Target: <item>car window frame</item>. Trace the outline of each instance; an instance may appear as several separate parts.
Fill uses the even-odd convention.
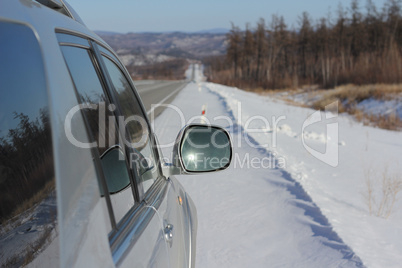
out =
[[[112,103],[108,86],[108,82],[103,73],[99,62],[96,55],[96,48],[93,44],[93,40],[89,36],[78,35],[74,32],[70,32],[62,30],[60,31],[56,30],[56,35],[63,37],[59,43],[59,47],[66,46],[74,47],[86,50],[96,73],[105,95],[106,100],[108,104]],[[128,170],[134,203],[134,204],[118,222],[115,216],[110,192],[105,190],[104,195],[111,223],[112,229],[109,234],[109,237],[113,237],[118,231],[126,218],[128,218],[127,214],[131,214],[139,207],[142,200],[140,198],[137,191],[138,187],[136,182],[137,176],[130,167],[130,163],[128,162],[127,149],[123,144],[122,152],[123,151],[126,157],[126,166]],[[94,158],[95,167],[101,184],[103,189],[107,189],[107,182],[101,162],[101,156],[96,146],[90,150]],[[96,140],[89,126],[88,120],[83,111],[81,111],[82,116],[84,119],[86,131],[92,140]],[[79,102],[79,94],[74,84],[74,89],[74,90]],[[122,135],[122,134],[116,126],[116,135]],[[73,84],[74,82],[70,72],[70,76]],[[67,35],[68,41],[65,40]],[[109,147],[116,146],[113,145]]]
[[[59,42],[60,49],[63,46],[67,46],[74,47],[86,50],[91,61],[93,65],[95,71],[98,76],[100,84],[105,92],[105,96],[109,102],[108,98],[107,93],[104,89],[105,87],[104,82],[100,75],[97,64],[94,60],[93,56],[91,56],[91,47],[89,41],[87,46],[82,43],[68,42]],[[104,172],[102,167],[101,160],[101,155],[100,155],[97,147],[91,147],[90,149],[93,157],[94,161],[93,161],[97,175],[97,179],[98,179],[103,189],[108,189],[106,180]],[[108,211],[110,221],[112,229],[110,235],[114,234],[117,228],[117,223],[113,209],[113,207],[109,191],[105,191],[104,195]],[[83,111],[81,111],[82,119],[83,117],[86,132],[91,139],[92,140],[96,140],[90,128],[90,124],[87,117]],[[74,82],[73,77],[69,69],[69,73],[72,82],[74,86],[74,92],[76,96],[79,103],[81,103],[79,99],[79,93]],[[79,40],[80,38],[83,42],[84,38],[73,36],[75,40]]]
[[[122,116],[121,107],[117,103],[115,95],[112,91],[115,89],[112,83],[103,61],[97,44],[94,40],[89,40],[92,49],[94,60],[95,66],[100,76],[104,83],[104,88],[106,95],[107,93],[108,102],[114,104],[116,108],[114,112],[116,118]],[[127,168],[129,169],[130,178],[132,185],[133,196],[135,201],[139,203],[142,201],[141,196],[137,182],[138,180],[138,174],[131,167],[131,163],[129,163],[129,152],[127,146],[122,144],[123,148],[122,148],[125,155]],[[124,137],[127,133],[120,133],[120,129],[118,127],[117,130],[118,134]]]
[[[129,85],[134,96],[135,100],[138,104],[143,117],[145,120],[148,128],[149,136],[150,140],[149,140],[151,148],[155,157],[155,166],[156,164],[160,176],[157,177],[150,188],[145,192],[143,189],[142,184],[137,184],[139,195],[139,200],[148,200],[152,195],[154,185],[156,185],[158,180],[162,180],[166,179],[163,174],[161,163],[161,157],[157,148],[157,141],[154,133],[151,126],[147,113],[140,97],[137,90],[132,82],[132,79],[128,76],[126,68],[122,65],[120,61],[117,61],[117,57],[111,51],[95,41],[95,44],[103,48],[102,50],[98,48],[99,53],[100,51],[100,56],[104,56],[114,63],[124,76]],[[101,69],[104,69],[107,74],[107,78],[110,82],[113,89],[116,92],[112,83],[108,72],[102,57],[100,57],[101,61]],[[115,99],[113,99],[114,104],[119,102]],[[110,54],[105,53],[105,51],[109,52]],[[121,109],[119,114],[122,115]],[[139,177],[141,175],[135,174]],[[117,108],[120,109],[120,107]]]
[[[134,196],[135,203],[126,213],[120,221],[116,223],[109,193],[105,195],[109,217],[111,222],[112,228],[108,235],[109,243],[115,264],[119,262],[123,255],[119,255],[130,248],[129,244],[133,244],[141,235],[150,221],[149,214],[149,210],[153,211],[159,207],[165,197],[168,179],[163,175],[161,157],[157,147],[157,140],[150,123],[147,113],[136,89],[132,81],[128,76],[126,68],[122,65],[120,61],[116,61],[117,57],[109,48],[99,41],[90,36],[61,28],[55,28],[56,35],[70,35],[74,37],[71,41],[59,42],[59,46],[65,45],[77,47],[89,50],[91,59],[93,61],[94,67],[104,88],[105,94],[109,102],[114,104],[117,102],[110,97],[109,91],[112,87],[110,85],[111,81],[103,62],[102,55],[113,61],[120,69],[128,82],[141,111],[147,124],[149,131],[151,146],[155,156],[155,161],[160,175],[146,193],[142,191],[141,195],[137,192]],[[94,158],[95,168],[103,188],[107,189],[106,179],[102,168],[100,156],[97,148],[90,148]],[[83,115],[86,131],[88,135],[92,135],[86,117]],[[137,183],[138,175],[135,171],[132,189],[139,189]],[[88,46],[72,41],[76,38],[80,38],[88,41]],[[78,94],[76,88],[74,88],[78,101]],[[118,131],[120,136],[123,134]],[[101,47],[103,52],[98,48]],[[117,104],[116,108],[120,109]],[[126,147],[124,151],[126,155]]]

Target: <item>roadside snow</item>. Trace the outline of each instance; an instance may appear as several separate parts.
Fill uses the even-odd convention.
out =
[[[322,118],[336,117],[309,125],[302,131],[303,124],[315,111],[310,109],[291,106],[280,101],[220,85],[202,82],[200,68],[196,66],[195,81],[182,90],[172,104],[179,108],[169,108],[155,120],[155,128],[165,156],[170,156],[175,135],[185,123],[198,122],[208,122],[226,127],[232,134],[235,156],[229,170],[205,175],[178,177],[195,202],[198,212],[199,229],[197,239],[197,267],[361,267],[399,267],[402,262],[402,220],[401,201],[397,201],[393,214],[387,219],[369,215],[364,196],[366,192],[365,174],[369,172],[373,177],[380,176],[387,167],[389,174],[402,174],[400,155],[402,147],[402,133],[366,127],[345,117],[326,112]],[[315,158],[305,147],[324,153],[328,144],[335,144],[339,152],[339,163],[337,167],[332,167]],[[337,123],[339,130],[339,137],[327,135],[326,123]],[[206,117],[201,117],[202,106],[208,107]],[[375,190],[382,190],[379,181]]]
[[[58,247],[50,246],[54,241],[58,241],[56,228],[57,224],[56,215],[56,195],[55,191],[53,191],[39,203],[31,208],[13,218],[3,225],[4,228],[0,229],[0,267],[6,267],[10,265],[19,266],[28,260],[32,257],[32,252],[39,252],[39,256],[45,249],[52,253],[46,255],[49,260],[45,263],[50,263],[54,264],[59,255],[58,251]]]
[[[397,99],[391,100],[379,100],[372,98],[365,100],[361,102],[357,105],[357,108],[368,114],[381,115],[390,115],[394,113],[396,115],[400,118],[402,119],[402,96],[399,96],[395,98]]]
[[[365,197],[367,193],[366,182],[367,172],[373,179],[378,178],[388,169],[388,174],[396,174],[402,179],[401,159],[400,155],[402,151],[402,133],[367,127],[341,115],[334,120],[325,120],[309,126],[302,133],[303,123],[316,111],[306,108],[290,106],[267,97],[263,97],[237,89],[208,83],[206,87],[223,97],[235,114],[241,106],[241,119],[244,125],[249,118],[262,115],[266,118],[285,116],[286,118],[279,122],[277,129],[272,131],[277,135],[276,145],[272,143],[273,134],[265,133],[250,133],[252,137],[261,144],[268,144],[268,149],[277,153],[277,157],[286,159],[286,170],[290,173],[292,178],[299,182],[328,219],[331,225],[344,241],[349,245],[368,267],[399,267],[402,262],[402,221],[401,200],[397,201],[394,208],[394,212],[389,219],[385,219],[369,215]],[[337,167],[332,167],[322,162],[311,155],[302,144],[302,134],[307,145],[325,153],[325,143],[327,138],[332,143],[335,139],[339,146],[339,163]],[[337,122],[339,131],[338,139],[326,133],[326,123]],[[375,191],[378,197],[381,188],[381,181],[377,180],[375,184]],[[255,129],[267,127],[263,122],[253,121]]]
[[[388,116],[392,114],[396,115],[402,120],[402,94],[396,94],[392,96],[392,99],[378,99],[372,98],[366,99],[356,104],[356,108],[368,115],[384,116]],[[274,94],[272,95],[278,98],[285,100],[289,100],[299,104],[304,105],[310,106],[321,99],[322,99],[324,93],[332,92],[335,90],[318,91],[314,90],[308,91],[299,90],[290,94],[287,91]]]

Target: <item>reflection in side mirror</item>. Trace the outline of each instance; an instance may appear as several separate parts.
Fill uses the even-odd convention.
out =
[[[104,153],[101,157],[101,163],[103,168],[106,181],[108,189],[110,194],[114,194],[119,192],[126,188],[126,187],[130,185],[130,180],[125,161],[120,159],[124,159],[124,154],[121,148],[116,146],[111,148]],[[101,195],[104,195],[103,189],[101,186]]]
[[[180,144],[176,150],[178,150],[180,164],[184,171],[190,173],[216,171],[226,169],[230,164],[232,156],[232,148],[229,133],[220,127],[201,125],[190,125],[183,130]]]

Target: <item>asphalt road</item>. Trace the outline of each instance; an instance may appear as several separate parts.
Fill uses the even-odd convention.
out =
[[[141,81],[134,81],[135,86],[141,98],[150,119],[156,118],[165,108],[162,104],[168,104],[172,102],[172,101],[180,91],[182,89],[187,85],[188,81],[184,80],[174,81],[164,81],[146,80]]]

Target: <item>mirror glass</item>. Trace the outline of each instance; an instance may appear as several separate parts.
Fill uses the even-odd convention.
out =
[[[229,136],[224,130],[217,127],[205,126],[192,126],[185,130],[181,144],[180,151],[181,160],[186,171],[193,172],[199,172],[214,171],[227,168],[229,166],[231,158],[231,144]]]
[[[103,168],[106,181],[108,189],[110,194],[114,194],[119,192],[125,188],[130,185],[130,180],[126,164],[124,158],[124,154],[119,147],[114,147],[106,152],[101,158],[101,163]],[[103,190],[101,186],[101,195],[104,195]]]

